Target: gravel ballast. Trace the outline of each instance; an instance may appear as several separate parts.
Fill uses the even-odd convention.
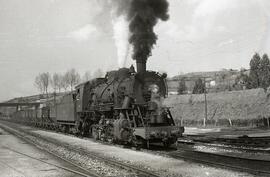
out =
[[[42,137],[47,138],[59,143],[67,144],[71,147],[76,148],[80,148],[91,153],[110,159],[114,159],[118,161],[123,162],[127,164],[131,164],[134,166],[152,171],[161,176],[168,177],[180,176],[187,177],[198,177],[196,176],[205,177],[214,177],[218,176],[223,177],[253,176],[246,173],[237,172],[225,169],[221,169],[198,164],[163,156],[161,155],[130,149],[128,149],[116,146],[108,145],[93,141],[89,139],[83,139],[72,136],[41,130],[20,125],[20,128]],[[43,144],[46,148],[50,148],[69,159],[74,159],[79,162],[83,165],[99,173],[104,172],[104,175],[111,176],[120,176],[135,175],[129,173],[125,170],[121,169],[116,170],[107,164],[99,161],[95,159],[92,159],[84,155],[76,154],[69,152],[65,149],[61,149],[61,147],[56,147],[53,144],[44,142]]]
[[[33,142],[40,147],[49,151],[57,155],[78,165],[91,171],[95,172],[95,173],[105,177],[136,177],[136,174],[131,173],[130,171],[125,171],[127,170],[123,169],[112,167],[103,161],[93,158],[82,153],[79,153],[71,150],[62,146],[56,145],[57,143],[54,144],[39,138],[39,136],[37,133],[38,136],[33,136],[25,133],[21,131],[14,130],[13,127],[11,128],[7,126],[1,124],[7,131],[11,132],[15,131],[17,135],[18,134],[24,137],[24,139],[31,140],[29,141]]]

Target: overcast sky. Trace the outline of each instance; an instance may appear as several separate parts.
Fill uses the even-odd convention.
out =
[[[0,101],[15,97],[29,95],[37,93],[33,85],[34,78],[38,73],[47,71],[51,73],[56,72],[64,72],[68,69],[74,68],[82,74],[86,71],[93,71],[100,67],[103,71],[110,70],[118,67],[116,47],[113,35],[113,29],[110,9],[100,5],[100,0],[0,0]],[[147,69],[165,71],[171,76],[183,72],[218,70],[224,68],[238,69],[242,67],[247,67],[250,59],[254,52],[269,53],[270,39],[270,0],[170,0],[170,19],[166,22],[160,22],[155,28],[159,38],[151,57],[148,61]],[[126,64],[134,62],[130,58]]]

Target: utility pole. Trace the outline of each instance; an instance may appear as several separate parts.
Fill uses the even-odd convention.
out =
[[[204,95],[205,109],[204,125],[204,128],[206,126],[206,122],[208,114],[207,116],[207,101],[206,88],[206,79],[204,76]]]
[[[55,110],[54,108],[55,113],[55,117],[57,120],[57,109],[56,96],[57,95],[55,90],[54,95],[54,106]]]

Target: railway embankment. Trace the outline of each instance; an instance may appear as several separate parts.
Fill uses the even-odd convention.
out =
[[[250,176],[247,174],[233,171],[225,169],[217,168],[186,161],[179,159],[175,159],[167,156],[141,151],[137,151],[133,149],[129,149],[112,145],[108,145],[95,142],[90,139],[83,139],[69,135],[60,134],[55,132],[47,131],[25,126],[4,122],[0,122],[0,126],[10,130],[11,131],[15,131],[23,136],[28,138],[32,141],[34,141],[44,148],[49,149],[76,162],[100,173],[104,173],[104,176],[129,176],[131,171],[127,167],[135,168],[132,171],[140,170],[150,174],[158,176],[170,177],[179,176],[222,176]],[[112,162],[118,163],[119,167],[118,169],[115,168],[115,164],[109,163]],[[144,174],[139,176],[148,176]],[[134,176],[139,173],[135,173]],[[122,163],[122,170],[121,166]]]
[[[207,93],[206,98],[207,106],[205,106],[205,98],[204,94],[173,95],[170,95],[164,102],[167,106],[172,107],[171,111],[175,119],[182,122],[184,126],[202,126],[205,116],[205,110],[207,110],[207,115],[206,126],[234,126],[238,127],[245,126],[253,127],[264,126],[270,126],[270,93],[266,92],[262,89],[250,89],[252,90],[233,91],[213,93]]]

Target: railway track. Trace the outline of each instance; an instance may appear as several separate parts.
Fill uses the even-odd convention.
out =
[[[188,139],[192,140],[195,143],[203,143],[222,144],[230,146],[240,147],[240,148],[244,147],[247,148],[262,148],[269,147],[270,145],[270,137],[267,136],[263,137],[250,137],[245,135],[243,136],[242,136],[234,138],[228,137],[229,138],[223,137],[218,137],[192,136],[188,136],[187,140]]]
[[[182,141],[178,141],[178,145],[191,146],[189,147],[199,146],[203,146],[211,148],[219,148],[223,149],[239,151],[243,152],[252,153],[261,153],[270,154],[270,149],[268,148],[257,147],[253,147],[245,146],[245,144],[238,145],[234,145],[219,143],[209,143],[193,141],[184,141],[180,140]]]
[[[155,151],[144,149],[144,151],[151,153],[158,154],[171,157],[172,158],[188,161],[215,167],[219,168],[223,168],[243,172],[247,172],[251,174],[265,176],[270,176],[270,158],[267,160],[256,159],[250,158],[246,158],[229,155],[210,152],[206,152],[193,149],[190,145],[187,149],[183,146],[182,146],[175,149],[174,151],[172,147],[169,151],[166,150],[162,151],[161,148],[154,147],[159,150]],[[216,144],[200,143],[188,144],[191,145],[195,145],[199,146],[200,145],[207,146],[212,149],[213,147],[231,149],[229,150],[235,149],[244,153],[259,153],[270,154],[269,150],[256,149],[246,148],[242,149],[239,147],[225,146]]]
[[[244,172],[248,172],[252,174],[267,176],[270,176],[270,159],[268,160],[264,160],[245,158],[227,155],[200,151],[187,149],[182,149],[174,152],[170,152],[166,154],[170,156],[170,157],[178,159],[185,159],[185,160],[194,162],[207,165],[214,166],[220,168],[225,168],[239,171]]]
[[[172,158],[198,163],[216,167],[221,168],[229,169],[237,171],[246,172],[253,174],[266,176],[270,176],[270,171],[269,167],[270,165],[270,160],[266,160],[250,159],[232,156],[222,154],[218,154],[193,150],[189,149],[182,148],[179,150],[163,151],[159,149],[157,150],[152,150],[144,149],[142,150],[151,153],[158,154],[171,157]],[[110,165],[130,171],[131,171],[137,174],[137,176],[144,177],[158,177],[159,175],[149,171],[135,167],[134,166],[110,159],[91,153],[85,149],[81,148],[75,148],[71,147],[67,144],[60,144],[56,142],[51,139],[42,137],[35,134],[31,132],[27,132],[23,129],[19,129],[22,131],[33,136],[48,142],[56,144],[60,146],[63,146],[68,149],[75,152],[85,154],[90,157],[96,159],[106,162]],[[215,147],[220,147],[220,145],[212,145]],[[211,143],[207,145],[211,148]],[[256,151],[257,150],[250,150],[256,152]],[[239,151],[239,147],[235,147],[238,149]],[[197,144],[202,144],[201,142]],[[231,147],[226,147],[229,148]],[[247,150],[249,149],[244,149]]]
[[[20,138],[24,141],[34,146],[43,151],[47,152],[47,153],[60,159],[71,165],[75,169],[71,169],[67,168],[47,162],[43,160],[33,157],[21,152],[11,149],[7,147],[5,147],[11,151],[12,151],[22,155],[39,161],[56,167],[73,173],[80,176],[87,177],[102,177],[102,176],[98,174],[80,166],[54,153],[40,146],[34,142],[28,139],[24,136],[21,134],[6,128],[6,127],[0,125],[1,128],[7,132],[8,132]]]
[[[98,175],[88,174],[84,172],[79,171],[81,170],[76,170],[68,168],[48,162],[44,160],[34,157],[22,152],[12,149],[8,147],[4,147],[10,151],[14,152],[23,156],[33,159],[38,161],[58,168],[72,173],[83,177],[98,177]],[[65,162],[67,162],[66,159]],[[74,165],[73,163],[72,165]]]
[[[46,142],[51,143],[55,145],[63,147],[69,150],[70,151],[81,154],[84,154],[94,159],[96,159],[104,162],[112,166],[126,170],[136,174],[139,177],[160,177],[159,175],[145,169],[140,168],[112,159],[100,156],[90,152],[85,149],[81,148],[75,148],[63,143],[59,143],[49,138],[45,138],[41,136],[39,136],[31,132],[29,132],[16,126],[13,124],[9,124],[8,127],[13,129],[16,128],[16,130],[20,130],[20,132],[22,132],[26,134],[34,137]],[[6,127],[0,125],[0,127],[4,129],[4,130],[22,138],[26,141],[42,149],[47,151],[53,155],[54,155],[75,165],[85,171],[91,175],[88,176],[100,177],[100,175],[93,173],[90,172],[86,169],[79,166],[68,160],[64,159],[56,154],[49,151],[41,147],[34,142],[28,139],[24,136],[23,135],[6,128]]]

